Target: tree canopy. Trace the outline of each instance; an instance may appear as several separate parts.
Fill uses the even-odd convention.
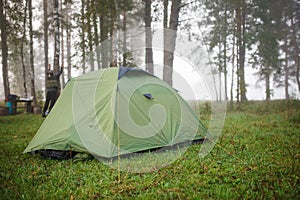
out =
[[[65,74],[61,82],[62,88],[75,70],[84,73],[102,68],[120,65],[135,66],[141,66],[141,60],[137,60],[135,53],[130,51],[130,44],[126,33],[128,29],[146,27],[144,60],[147,71],[154,72],[154,64],[157,58],[153,57],[152,44],[152,35],[157,27],[187,34],[190,41],[205,47],[210,54],[210,62],[206,66],[211,68],[212,74],[224,82],[225,87],[219,87],[217,100],[247,101],[247,94],[249,86],[246,74],[251,68],[256,72],[254,76],[258,82],[263,83],[265,92],[265,99],[270,100],[274,91],[278,87],[284,87],[286,99],[299,96],[300,90],[300,82],[299,78],[300,70],[300,5],[298,0],[198,0],[194,1],[182,0],[162,0],[158,1],[144,0],[123,0],[119,1],[99,0],[44,0],[40,2],[32,2],[32,0],[0,0],[1,56],[2,80],[4,96],[14,92],[22,96],[32,96],[36,98],[36,91],[43,91],[45,77],[49,64],[54,70],[58,70],[60,66],[65,66]],[[163,79],[172,85],[173,61],[172,49],[176,47],[176,34],[168,35],[165,31],[164,38],[165,50],[170,47],[171,51],[163,51],[164,69]]]

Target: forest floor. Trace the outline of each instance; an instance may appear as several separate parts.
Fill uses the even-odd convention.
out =
[[[38,155],[21,154],[44,120],[40,115],[26,114],[21,114],[13,116],[0,116],[0,199],[104,199],[238,199],[300,199],[300,101],[274,101],[269,103],[261,102],[249,102],[239,107],[227,112],[222,134],[214,148],[206,157],[200,159],[199,154],[201,144],[190,145],[185,151],[178,149],[180,156],[165,166],[148,172],[133,173],[121,170],[118,161],[100,162],[98,158],[85,161],[65,160],[64,161],[43,159]],[[148,162],[149,153],[136,157],[123,159],[123,165],[129,165],[142,164]],[[210,117],[209,109],[203,107],[200,118],[207,124]],[[169,152],[164,152],[157,158],[162,160],[167,159]]]

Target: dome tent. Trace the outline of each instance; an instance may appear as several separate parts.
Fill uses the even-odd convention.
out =
[[[91,72],[70,80],[63,91],[52,110],[43,123],[32,140],[24,151],[24,153],[40,150],[53,150],[83,152],[102,157],[109,158],[130,153],[168,146],[176,144],[203,138],[207,131],[196,115],[184,99],[172,88],[166,83],[155,76],[137,68],[115,67]]]

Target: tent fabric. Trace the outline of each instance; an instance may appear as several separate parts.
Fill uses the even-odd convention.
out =
[[[108,68],[88,73],[70,80],[52,110],[43,123],[32,140],[24,151],[24,153],[38,150],[69,150],[88,153],[97,156],[109,158],[112,157],[159,147],[170,146],[179,143],[193,140],[203,138],[207,131],[196,115],[187,103],[177,92],[166,83],[155,76],[148,73],[140,69],[134,69],[123,67],[117,68]]]
[[[136,68],[128,67],[121,66],[119,67],[118,80],[123,76],[129,71],[138,71],[149,74],[149,75],[153,75],[149,73],[148,72],[144,71],[143,70],[139,68]]]

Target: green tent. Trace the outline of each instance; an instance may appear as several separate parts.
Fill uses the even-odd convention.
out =
[[[155,76],[137,68],[115,67],[100,70],[88,73],[72,79],[68,83],[56,103],[51,112],[47,117],[32,140],[24,151],[24,153],[39,150],[69,150],[77,152],[83,152],[107,158],[150,149],[164,147],[205,137],[206,130],[190,107],[177,92],[166,83]]]

